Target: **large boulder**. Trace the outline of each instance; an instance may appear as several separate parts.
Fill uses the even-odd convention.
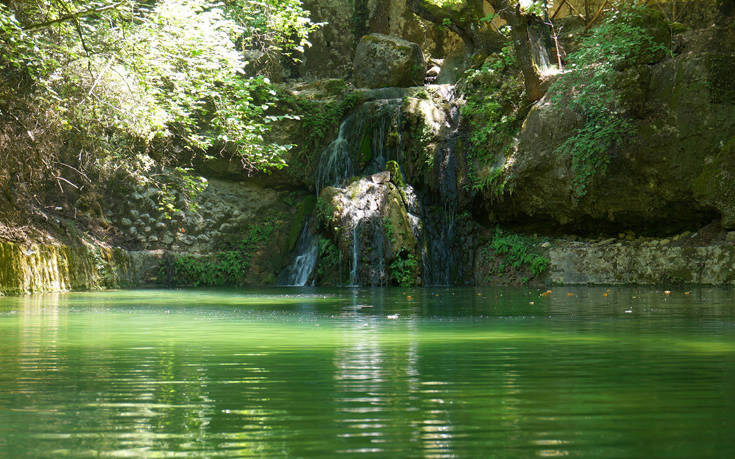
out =
[[[574,193],[572,160],[568,155],[559,153],[558,148],[582,123],[572,111],[558,110],[549,100],[543,99],[529,112],[519,135],[515,150],[505,163],[506,189],[513,191],[499,200],[486,199],[483,204],[490,221],[510,222],[551,223],[580,231],[615,231],[626,228],[651,232],[672,232],[699,226],[721,215],[724,228],[735,229],[735,206],[731,205],[735,192],[735,97],[731,80],[722,76],[735,73],[735,47],[723,46],[722,36],[711,30],[687,33],[678,45],[677,55],[658,64],[631,67],[620,74],[621,96],[635,118],[635,135],[610,152],[610,163],[605,172],[594,177],[583,196]]]
[[[407,0],[303,0],[304,7],[309,10],[312,21],[324,24],[309,35],[309,40],[313,46],[307,47],[298,70],[301,75],[314,78],[335,77],[344,77],[350,73],[356,46],[363,35],[371,33],[379,33],[399,37],[419,44],[425,54],[438,58],[442,58],[452,54],[462,55],[463,43],[458,36],[444,27],[424,20],[414,14]]]
[[[359,87],[373,88],[390,87],[405,87],[423,85],[425,76],[425,60],[420,47],[416,44],[400,38],[379,34],[371,34],[363,37],[357,47],[354,62],[354,82]]]
[[[418,217],[410,212],[411,203],[415,203],[416,199],[411,188],[396,186],[395,182],[401,182],[400,177],[385,171],[352,182],[345,188],[328,187],[321,192],[316,213],[320,226],[326,230],[341,253],[340,259],[346,261],[345,265],[350,270],[344,269],[342,283],[347,282],[354,285],[413,285],[420,280],[421,268],[418,262],[421,258],[418,252]]]

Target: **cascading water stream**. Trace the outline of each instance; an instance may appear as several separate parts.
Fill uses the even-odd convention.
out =
[[[353,228],[352,233],[352,266],[350,274],[350,281],[349,286],[353,287],[358,286],[357,281],[358,258],[359,254],[359,220]]]
[[[535,27],[529,27],[528,32],[532,55],[534,64],[535,64],[542,75],[547,74],[554,73],[556,66],[553,65],[549,57],[547,49],[544,43],[544,34]]]
[[[368,100],[359,106],[341,122],[337,137],[322,151],[316,171],[315,184],[317,197],[324,188],[331,186],[339,187],[345,185],[349,178],[358,174],[371,174],[385,169],[386,161],[397,158],[401,142],[399,126],[397,130],[399,134],[395,142],[391,141],[388,134],[400,125],[400,109],[402,101],[393,91],[375,91],[375,97],[387,96],[391,98]],[[304,286],[311,276],[318,260],[318,237],[311,229],[311,220],[306,220],[294,252],[293,261],[279,276],[279,284],[283,285]],[[350,275],[350,285],[359,285],[359,257],[353,253]],[[353,252],[358,252],[359,242],[357,229],[364,215],[360,213],[356,220],[350,223],[353,229]],[[384,279],[384,261],[378,271],[378,276]]]
[[[435,157],[435,179],[438,183],[438,195],[425,195],[420,200],[423,238],[424,242],[422,256],[424,279],[424,285],[449,286],[462,280],[462,262],[457,245],[458,236],[457,215],[459,204],[458,176],[459,110],[455,103],[453,88],[443,88],[442,96],[449,107],[443,136]]]
[[[388,189],[384,183],[371,175],[386,170],[387,161],[395,160],[400,164],[406,154],[402,129],[402,110],[404,98],[397,98],[394,90],[373,93],[377,98],[364,102],[342,121],[337,137],[322,151],[316,172],[316,189],[318,194],[328,187],[335,187],[339,189],[340,226],[343,232],[341,245],[349,264],[349,285],[387,285],[390,271],[385,258],[387,248],[392,246],[391,240],[386,239],[387,230],[382,212],[386,204],[382,199]],[[459,204],[457,183],[458,175],[459,112],[452,86],[433,86],[431,92],[441,100],[440,105],[430,106],[430,121],[441,138],[434,157],[432,187],[416,194],[410,185],[403,187],[400,196],[414,237],[418,244],[416,255],[422,269],[424,285],[450,285],[462,280],[462,259],[458,245],[459,233],[456,220]],[[304,285],[310,278],[318,260],[318,237],[306,223],[294,255],[293,263],[282,274],[282,284]],[[355,182],[355,176],[364,178]]]
[[[284,269],[279,275],[278,284],[286,286],[305,286],[317,262],[319,251],[319,242],[318,237],[312,230],[313,218],[309,218],[302,229],[296,244],[296,255],[291,264]]]

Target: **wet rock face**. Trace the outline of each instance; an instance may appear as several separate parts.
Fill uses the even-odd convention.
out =
[[[352,285],[371,285],[376,286],[406,283],[414,284],[421,274],[417,253],[418,218],[409,211],[410,203],[415,201],[411,189],[400,189],[390,181],[390,173],[386,171],[355,181],[345,188],[329,187],[322,192],[320,199],[327,203],[328,214],[324,226],[337,229],[332,235],[342,254],[342,259],[346,261],[344,271],[346,275],[344,281]]]
[[[381,34],[371,34],[363,37],[357,47],[355,54],[353,75],[355,83],[358,87],[374,88],[419,86],[423,84],[425,76],[425,62],[423,54],[419,45],[402,39]]]
[[[582,242],[567,242],[555,243],[548,253],[550,264],[549,281],[554,284],[571,285],[619,285],[634,284],[647,285],[680,284],[735,285],[735,246],[725,241],[715,241],[704,244],[686,242],[692,237],[687,235],[683,237],[677,236],[671,239],[637,240],[630,241],[610,240],[596,243]]]

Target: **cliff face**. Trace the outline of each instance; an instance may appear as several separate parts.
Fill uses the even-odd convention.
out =
[[[731,199],[735,194],[735,181],[731,180],[735,150],[735,87],[731,76],[735,70],[735,41],[730,30],[702,29],[685,33],[675,38],[674,55],[652,65],[637,65],[619,72],[617,89],[630,112],[635,112],[632,121],[634,134],[609,152],[610,161],[605,172],[594,177],[583,196],[575,194],[573,157],[559,153],[559,148],[581,124],[576,114],[551,103],[548,96],[533,107],[525,120],[513,152],[506,161],[507,187],[513,191],[494,202],[484,201],[483,206],[499,222],[534,219],[575,230],[585,231],[630,229],[652,233],[663,233],[695,228],[721,216],[724,229],[735,228],[735,215]]]

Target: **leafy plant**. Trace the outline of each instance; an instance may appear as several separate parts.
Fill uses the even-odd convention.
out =
[[[530,271],[533,276],[538,276],[544,273],[548,268],[550,261],[549,259],[537,253],[537,241],[532,238],[518,234],[506,232],[497,227],[491,243],[481,252],[486,261],[494,254],[501,256],[505,260],[498,265],[498,274],[502,274],[506,267],[511,267],[517,269],[524,269]]]
[[[253,253],[269,241],[275,229],[275,222],[270,219],[258,225],[251,225],[248,229],[244,238],[238,243],[229,249],[218,252],[212,257],[177,256],[173,264],[173,283],[177,285],[186,285],[212,287],[238,285],[247,273],[250,267]],[[163,264],[160,268],[161,274],[167,273],[168,267]]]
[[[416,279],[416,274],[418,266],[418,262],[412,253],[405,249],[401,249],[390,263],[390,277],[393,284],[398,286],[405,287],[414,286]]]
[[[594,177],[604,175],[610,163],[610,151],[635,134],[636,128],[615,86],[619,71],[626,67],[653,62],[664,57],[669,50],[642,26],[651,16],[650,11],[636,5],[616,12],[610,16],[583,41],[579,50],[568,57],[572,71],[562,75],[550,88],[551,102],[560,110],[569,108],[582,116],[584,124],[556,149],[556,153],[571,156],[573,175],[572,190],[575,196],[581,197],[586,194]]]
[[[466,103],[461,110],[462,115],[468,120],[471,133],[469,139],[471,147],[468,152],[469,166],[468,175],[472,188],[482,191],[490,191],[492,195],[502,195],[506,182],[502,167],[498,167],[510,153],[513,142],[525,115],[526,109],[522,104],[523,80],[511,46],[505,46],[501,52],[487,58],[480,68],[468,71],[465,75],[463,86],[466,97]]]

